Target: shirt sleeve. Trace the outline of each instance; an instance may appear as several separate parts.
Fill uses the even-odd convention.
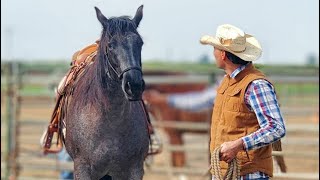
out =
[[[216,86],[209,86],[209,87],[202,91],[194,92],[180,93],[172,94],[168,96],[168,102],[170,106],[178,109],[192,111],[194,112],[199,111],[210,109],[213,107],[213,103],[216,96]]]
[[[281,114],[278,102],[274,88],[271,83],[263,79],[259,79],[252,82],[248,87],[246,91],[245,97],[245,101],[247,105],[250,110],[254,111],[257,117],[260,128],[256,131],[242,138],[244,145],[247,150],[256,149],[260,148],[269,144],[276,141],[284,136],[286,132],[284,121]]]

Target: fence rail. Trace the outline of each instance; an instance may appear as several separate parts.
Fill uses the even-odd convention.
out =
[[[72,162],[68,162],[46,163],[39,163],[35,164],[34,162],[28,162],[28,166],[25,167],[25,169],[32,170],[36,170],[40,169],[47,170],[53,170],[57,171],[66,170],[73,170],[73,164]],[[319,173],[275,173],[273,178],[282,178],[296,180],[294,179],[301,180],[314,180],[319,179]],[[208,168],[185,168],[172,167],[169,171],[174,174],[183,174],[196,175],[205,177],[208,173]],[[152,166],[154,167],[149,167],[145,170],[146,172],[162,174],[166,174],[168,173],[168,169],[167,167],[159,166]],[[37,178],[25,177],[19,177],[18,179],[24,180],[29,179],[35,179]],[[43,177],[42,177],[38,179],[43,179]]]
[[[159,121],[153,120],[152,123],[155,127],[162,128],[172,128],[176,129],[193,130],[201,130],[206,131],[204,130],[209,130],[209,123],[197,122],[182,122],[171,120],[167,120]],[[288,124],[290,125],[286,125],[286,130],[288,133],[295,132],[302,132],[319,133],[319,126],[317,126],[310,124]]]
[[[170,84],[191,83],[208,83],[210,79],[207,75],[197,75],[192,74],[188,75],[168,75],[164,76],[154,75],[145,75],[144,78],[145,82],[151,84],[157,84],[166,83]],[[319,83],[319,77],[315,76],[274,76],[270,75],[272,76],[268,76],[271,81],[275,83],[300,83],[298,84],[305,83],[303,84],[310,83]],[[46,78],[45,76],[25,75],[23,77],[23,82],[26,84],[36,84],[46,86],[58,83],[64,75],[58,75],[54,74],[56,75],[48,75]],[[1,77],[2,82],[6,82],[6,79],[3,77]]]

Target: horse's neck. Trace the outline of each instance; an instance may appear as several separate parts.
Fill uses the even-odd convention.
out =
[[[120,88],[116,90],[118,91],[108,91],[108,95],[109,101],[107,109],[105,116],[107,121],[107,125],[108,123],[111,128],[113,125],[113,129],[117,129],[118,132],[126,130],[131,126],[129,118],[130,119],[132,115],[132,103],[129,102],[125,97],[123,93],[121,88]]]
[[[106,109],[109,117],[109,115],[114,116],[118,116],[123,117],[124,112],[130,107],[130,105],[123,92],[121,85],[121,81],[118,81],[114,79],[118,76],[114,76],[113,75],[115,74],[111,74],[107,75],[107,73],[103,73],[105,69],[99,69],[100,68],[102,63],[100,62],[99,64],[95,64],[98,66],[100,63],[100,67],[96,67],[98,68],[101,74],[97,74],[103,77],[100,79],[105,82],[99,82],[101,83],[105,83],[106,86],[104,87],[102,93],[103,91],[102,95],[103,97],[104,95],[108,102],[106,107],[101,107]]]
[[[114,110],[114,109],[118,109],[127,108],[129,105],[129,103],[124,94],[122,90],[121,84],[112,80],[108,79],[109,83],[107,88],[106,93],[109,103],[109,109]],[[117,112],[116,110],[115,112]]]

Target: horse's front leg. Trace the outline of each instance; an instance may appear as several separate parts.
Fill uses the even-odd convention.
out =
[[[124,169],[124,170],[117,174],[113,176],[112,175],[112,180],[142,180],[143,178],[144,172],[143,165],[143,161],[139,163],[135,163]]]
[[[94,176],[93,178],[92,175],[91,168],[90,164],[85,161],[81,159],[77,158],[78,159],[74,159],[74,179],[77,180],[95,180]]]
[[[166,131],[169,137],[169,140],[170,144],[175,145],[183,145],[184,143],[182,136],[182,133],[179,131],[171,128],[167,128]],[[175,151],[171,153],[172,160],[172,164],[176,167],[183,167],[185,164],[185,153],[182,151]]]

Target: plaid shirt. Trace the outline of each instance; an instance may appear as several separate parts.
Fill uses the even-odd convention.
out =
[[[242,138],[244,145],[247,150],[256,149],[260,148],[269,144],[276,141],[284,136],[286,132],[283,119],[280,110],[278,102],[276,96],[275,90],[271,83],[263,79],[253,80],[248,86],[245,95],[245,102],[250,110],[255,112],[257,117],[260,128],[256,131]],[[241,177],[241,179],[269,179],[268,175],[261,172],[255,172]],[[235,78],[244,68],[245,70],[246,64],[236,69],[230,76],[231,78]]]

